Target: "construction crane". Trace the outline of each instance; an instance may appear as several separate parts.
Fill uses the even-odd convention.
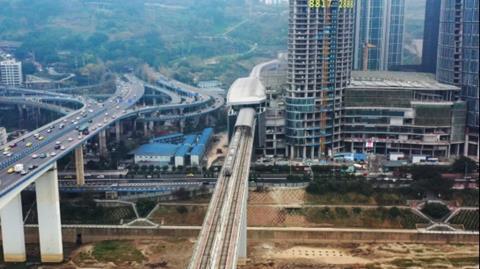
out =
[[[325,111],[328,105],[327,98],[329,96],[324,93],[328,89],[329,83],[329,59],[331,44],[330,45],[331,34],[329,28],[328,32],[324,30],[323,46],[322,57],[322,78],[321,83],[322,87],[321,92],[321,107],[322,111],[320,113],[320,126],[321,130],[326,130],[327,126],[327,115]],[[331,16],[329,7],[326,7],[323,9],[324,13],[324,27],[332,27]],[[322,155],[325,151],[325,143],[326,143],[324,134],[322,134],[320,138],[320,146],[319,150]]]
[[[371,48],[375,48],[376,46],[367,42],[365,42],[363,46],[363,66],[362,70],[365,71],[369,70],[368,69],[369,50]]]

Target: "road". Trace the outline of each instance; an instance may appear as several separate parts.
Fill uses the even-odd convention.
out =
[[[125,80],[117,79],[117,90],[114,96],[110,98],[104,103],[99,103],[92,100],[85,102],[83,107],[76,111],[24,136],[19,140],[8,143],[11,156],[3,155],[0,158],[0,198],[8,192],[29,179],[37,172],[42,170],[56,162],[57,160],[88,140],[124,115],[127,109],[134,105],[143,95],[144,91],[143,84],[136,78],[130,75],[126,75]],[[15,164],[24,164],[26,174],[22,175],[18,173],[9,173],[9,169]],[[76,128],[84,124],[88,125],[89,135],[80,135]],[[57,144],[64,149],[59,150]],[[42,155],[46,157],[41,158]]]
[[[130,117],[170,110],[186,109],[186,113],[161,115],[149,118],[142,115],[139,119],[161,121],[183,119],[190,117],[197,117],[203,114],[209,113],[223,106],[224,100],[221,96],[204,94],[200,89],[171,80],[157,80],[158,88],[153,85],[147,85],[158,91],[170,97],[171,103],[142,107],[134,107],[143,95],[145,90],[144,83],[132,75],[126,75],[116,80],[116,93],[103,103],[81,96],[73,96],[57,93],[53,94],[53,100],[74,100],[80,102],[83,106],[78,110],[71,112],[59,119],[12,141],[2,148],[3,154],[0,155],[0,199],[21,184],[24,189],[33,180],[37,173],[44,171],[62,157],[115,122]],[[47,96],[52,96],[50,92],[16,88],[0,88],[5,93],[17,92],[21,94],[39,94]],[[11,171],[15,164],[23,164],[24,168],[22,173],[15,173]],[[78,129],[86,126],[87,132],[81,133]],[[18,97],[10,97],[14,99]]]

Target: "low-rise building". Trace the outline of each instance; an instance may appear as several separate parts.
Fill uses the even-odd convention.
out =
[[[134,160],[135,164],[142,165],[142,164],[149,165],[163,166],[172,164],[172,156],[174,156],[178,148],[178,145],[170,144],[165,144],[155,143],[153,144],[146,144],[141,146],[133,152],[134,156]]]
[[[213,128],[206,128],[200,133],[184,135],[183,133],[178,133],[170,134],[154,138],[150,140],[150,144],[140,146],[137,150],[133,151],[135,163],[140,165],[173,166],[177,167],[194,166],[201,166],[205,152],[211,141],[213,134]]]
[[[393,152],[403,152],[406,156],[421,155],[436,157],[448,158],[452,155],[460,155],[463,150],[465,131],[466,103],[462,101],[458,101],[457,97],[460,91],[459,87],[438,83],[432,75],[421,73],[387,72],[353,72],[351,84],[345,89],[341,131],[344,150],[354,152],[371,152],[377,154],[389,154]]]

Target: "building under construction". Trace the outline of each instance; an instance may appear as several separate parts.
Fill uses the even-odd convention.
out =
[[[340,126],[342,94],[349,80],[352,67],[353,51],[354,16],[354,1],[335,0],[326,1],[290,0],[289,6],[288,63],[287,81],[288,85],[285,96],[285,106],[287,155],[292,158],[313,159],[322,157],[340,149]]]
[[[463,153],[465,129],[466,105],[464,101],[457,101],[460,91],[459,87],[443,84],[436,81],[433,75],[421,73],[383,72],[353,72],[351,84],[347,87],[344,93],[344,111],[342,119],[342,139],[344,150],[354,152],[370,152],[378,154],[388,154],[394,152],[401,152],[408,156],[421,155],[444,158],[448,158],[452,155],[459,155]]]

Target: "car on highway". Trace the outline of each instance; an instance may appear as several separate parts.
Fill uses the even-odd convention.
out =
[[[44,136],[39,136],[37,139],[41,141],[42,140],[44,139]]]
[[[60,150],[61,145],[58,144],[54,146],[54,149],[58,150],[59,148]]]
[[[32,159],[37,159],[39,156],[37,154],[33,154],[32,157]]]
[[[60,150],[65,150],[65,146],[61,145],[60,148]]]
[[[29,171],[27,170],[22,170],[20,173],[20,175],[24,175],[28,174]]]
[[[50,154],[51,158],[52,157],[56,156],[56,152],[54,151],[53,150]]]
[[[7,171],[8,174],[11,174],[15,172],[15,171],[14,167],[10,167]]]
[[[51,129],[47,129],[47,133],[51,133],[52,130]]]
[[[69,142],[73,141],[73,139],[74,138],[70,137],[67,139]]]
[[[30,142],[28,142],[24,145],[27,147],[31,147],[32,145],[32,143]]]
[[[38,166],[34,164],[30,165],[28,167],[29,170],[33,170],[37,168],[38,168]]]
[[[43,153],[38,156],[43,159],[47,157],[47,154],[45,153]]]

